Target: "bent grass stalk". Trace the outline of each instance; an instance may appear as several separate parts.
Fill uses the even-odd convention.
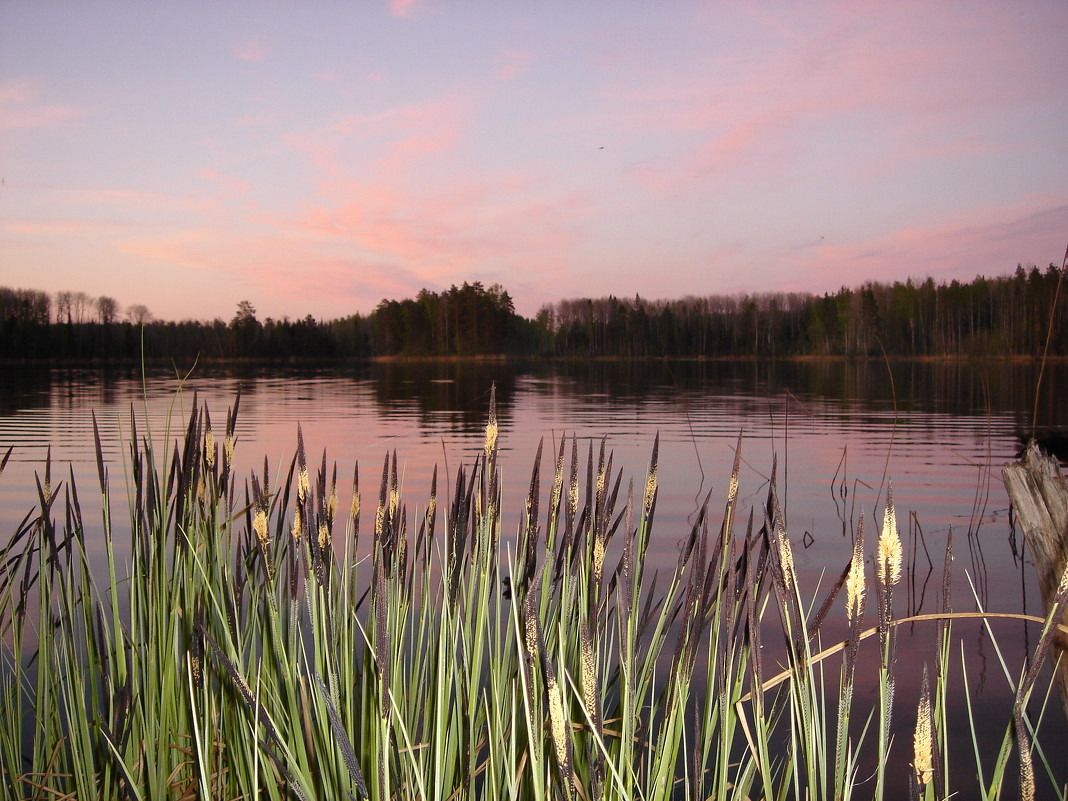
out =
[[[107,572],[97,577],[91,569],[75,478],[54,485],[50,462],[38,484],[38,505],[0,552],[0,799],[52,798],[315,799],[617,799],[846,798],[873,792],[857,783],[874,774],[881,794],[897,764],[908,769],[927,798],[952,794],[949,754],[970,745],[950,740],[945,710],[950,668],[949,621],[970,617],[1026,619],[1043,627],[1033,665],[1059,624],[1049,617],[949,611],[948,590],[940,613],[893,619],[890,599],[896,566],[892,539],[877,549],[878,625],[863,629],[865,552],[861,528],[847,569],[813,618],[793,570],[786,524],[772,483],[763,528],[735,537],[741,439],[721,520],[713,521],[706,499],[670,576],[645,575],[658,491],[658,441],[642,488],[625,490],[604,442],[588,450],[583,488],[577,440],[560,441],[542,521],[539,448],[514,553],[502,551],[499,431],[491,394],[490,422],[476,464],[460,469],[438,526],[436,474],[414,538],[400,492],[396,454],[386,454],[370,549],[360,552],[360,485],[355,466],[344,538],[335,534],[337,469],[323,462],[311,477],[300,430],[293,462],[279,487],[266,471],[250,477],[240,504],[233,472],[237,402],[228,414],[221,448],[206,409],[192,402],[183,439],[157,453],[132,424],[128,468],[129,547],[116,544],[106,466],[97,435],[97,461]],[[939,623],[936,680],[920,705],[919,751],[890,753],[888,732],[896,631],[921,620]],[[983,784],[988,797],[1000,797],[1013,742],[1033,751],[1044,775],[1021,759],[1024,794],[1037,778],[1059,783],[1039,744],[1043,709],[1032,719],[1027,707],[1039,675],[1036,667],[1012,682],[1005,739]],[[848,640],[817,651],[818,630],[844,586]],[[787,669],[768,677],[760,652],[774,628],[772,606],[786,642]],[[861,764],[861,742],[850,737],[850,719],[878,720],[873,765]],[[858,648],[874,635],[879,639],[879,676],[858,675]],[[857,700],[855,685],[875,681],[882,688],[873,710]],[[823,664],[840,654],[839,686],[828,685]],[[889,492],[883,537],[896,533]]]

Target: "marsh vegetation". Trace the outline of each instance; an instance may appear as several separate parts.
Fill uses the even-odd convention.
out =
[[[504,531],[497,414],[491,395],[480,454],[446,479],[434,473],[424,502],[406,504],[394,451],[369,473],[310,457],[300,428],[288,469],[271,476],[268,462],[245,478],[234,471],[239,399],[219,427],[195,398],[179,432],[145,432],[132,418],[124,464],[125,510],[112,509],[111,475],[96,434],[97,478],[90,503],[84,488],[47,468],[37,481],[38,500],[0,554],[0,614],[4,647],[0,740],[2,798],[572,798],[814,798],[949,797],[964,776],[975,774],[984,797],[1064,796],[1065,777],[1043,743],[1049,688],[1040,681],[1055,616],[1028,618],[1036,633],[1026,660],[1000,655],[1009,704],[998,719],[971,717],[968,728],[950,726],[950,688],[968,690],[969,666],[953,637],[958,617],[983,618],[996,647],[996,620],[953,610],[951,538],[947,540],[939,609],[926,616],[895,616],[895,591],[906,567],[891,494],[870,532],[861,516],[840,567],[814,598],[801,589],[772,466],[765,502],[746,510],[739,502],[742,437],[724,495],[706,495],[669,572],[646,571],[661,483],[656,442],[644,478],[625,477],[607,446],[565,437],[536,453],[518,529]],[[897,638],[905,623],[937,627],[936,645],[906,721],[893,719],[898,673]],[[106,575],[95,572],[85,517],[100,515]],[[829,618],[846,616],[845,641],[825,643],[820,634]],[[992,752],[980,744],[979,728],[999,731]],[[1055,605],[1068,603],[1068,583],[1062,581]]]

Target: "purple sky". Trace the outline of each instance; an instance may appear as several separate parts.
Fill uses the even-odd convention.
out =
[[[1004,275],[1019,263],[1060,264],[1068,234],[1068,2],[686,2],[445,0],[106,2],[0,1],[0,285],[107,295],[167,319],[232,317],[238,300],[250,299],[261,316],[331,318],[371,310],[379,300],[474,280],[503,283],[524,315],[555,299],[587,295],[662,297],[760,291],[828,291],[865,281]]]

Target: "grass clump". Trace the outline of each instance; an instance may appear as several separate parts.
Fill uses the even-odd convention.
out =
[[[862,525],[844,571],[815,615],[803,597],[773,479],[761,520],[738,509],[741,438],[722,512],[715,516],[707,496],[667,578],[645,573],[659,491],[655,443],[644,486],[625,485],[604,442],[581,453],[578,440],[565,438],[552,454],[543,498],[540,446],[516,538],[502,537],[497,419],[491,402],[484,446],[473,464],[459,468],[440,504],[436,470],[423,512],[410,520],[400,494],[396,453],[384,456],[368,543],[360,527],[365,495],[354,467],[349,512],[339,517],[337,469],[326,461],[310,466],[299,427],[294,458],[280,481],[264,468],[239,484],[233,468],[238,403],[229,412],[220,445],[207,410],[194,402],[183,438],[161,454],[133,428],[128,453],[128,546],[116,546],[107,468],[97,436],[98,483],[107,574],[93,571],[75,480],[54,485],[49,464],[38,484],[39,501],[0,553],[0,717],[0,799],[110,798],[123,799],[547,799],[829,799],[889,796],[888,778],[905,766],[914,797],[943,798],[954,792],[948,765],[951,613],[947,562],[940,626],[933,684],[908,703],[919,712],[912,749],[892,743],[891,724],[898,625],[892,611],[892,587],[900,573],[900,545],[889,495],[875,563],[878,623],[865,629],[866,558]],[[1034,793],[1036,771],[1063,798],[1026,706],[1039,674],[1031,662],[1011,684],[1015,699],[994,769],[979,776],[986,797]],[[876,708],[858,708],[854,690],[862,640],[878,641]],[[844,586],[848,640],[819,651],[819,630]],[[766,639],[783,636],[786,665],[773,676],[762,654]],[[1068,594],[1065,583],[1041,631],[1036,655],[1040,660]],[[1011,752],[1020,768],[1020,782],[1007,778]],[[827,666],[841,654],[837,677]]]

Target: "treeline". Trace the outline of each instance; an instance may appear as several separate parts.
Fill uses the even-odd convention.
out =
[[[129,306],[120,320],[117,302],[109,298],[91,298],[81,293],[56,293],[0,288],[0,359],[86,361],[158,359],[264,359],[268,360],[361,359],[379,356],[439,357],[490,354],[574,358],[874,356],[933,357],[1036,355],[1042,351],[1049,330],[1051,355],[1068,355],[1067,299],[1060,285],[1061,271],[1052,264],[1046,269],[1018,266],[1013,275],[937,284],[931,279],[886,284],[873,282],[823,295],[790,293],[689,297],[673,300],[607,297],[564,300],[544,306],[532,320],[516,314],[510,294],[498,284],[465,283],[441,292],[422,290],[414,299],[384,300],[369,314],[322,322],[310,317],[259,320],[251,303],[242,301],[231,321],[156,321],[144,306]]]
[[[93,298],[82,293],[56,293],[55,299],[41,291],[0,287],[0,359],[85,362],[106,361],[172,360],[188,364],[197,359],[230,359],[365,358],[371,354],[369,321],[358,316],[341,321],[321,322],[309,316],[299,320],[258,320],[252,303],[242,300],[232,321],[157,321],[144,305],[132,305],[120,320],[117,303],[109,297]]]
[[[834,356],[865,357],[885,354],[903,357],[994,355],[1032,355],[1041,351],[1052,319],[1051,353],[1068,355],[1068,325],[1065,314],[1068,301],[1058,290],[1060,270],[1052,264],[1046,269],[1017,267],[1014,275],[937,284],[930,277],[921,282],[867,283],[858,288],[843,288],[834,294],[768,293],[749,295],[690,297],[669,301],[625,300],[614,297],[561,301],[542,308],[537,315],[535,328],[543,334],[539,349],[546,354],[640,357],[668,354],[679,356]]]
[[[460,287],[453,286],[448,290],[437,294],[423,288],[414,299],[381,301],[371,317],[372,343],[375,352],[383,355],[460,356],[494,353],[513,353],[529,349],[528,323],[515,313],[513,301],[508,292],[497,283],[487,288],[479,282],[465,283]]]

